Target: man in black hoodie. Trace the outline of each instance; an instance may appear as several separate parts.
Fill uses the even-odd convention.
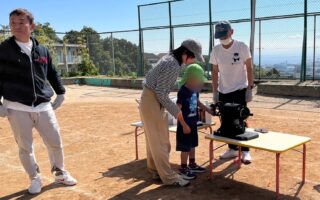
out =
[[[32,194],[40,193],[42,185],[39,168],[34,155],[32,129],[37,129],[47,148],[51,165],[51,170],[54,175],[57,182],[67,185],[74,185],[78,182],[64,169],[64,160],[62,144],[58,123],[54,111],[63,103],[65,91],[60,78],[52,63],[52,59],[47,48],[39,44],[37,40],[31,36],[35,26],[33,15],[28,11],[24,9],[16,9],[10,13],[10,28],[13,36],[0,44],[0,117],[7,117],[11,126],[14,136],[19,148],[19,154],[20,160],[31,181],[28,191]],[[53,95],[53,89],[57,96],[53,102],[50,102]]]

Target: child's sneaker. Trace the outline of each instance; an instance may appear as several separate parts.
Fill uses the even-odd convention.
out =
[[[187,168],[183,168],[179,169],[179,174],[183,179],[188,180],[192,180],[196,178],[197,176],[193,173]]]
[[[206,172],[206,169],[200,166],[195,163],[191,163],[193,164],[189,164],[189,170],[194,173],[202,173]]]

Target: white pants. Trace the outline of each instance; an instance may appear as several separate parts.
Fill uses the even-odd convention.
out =
[[[18,144],[20,160],[25,170],[28,174],[31,180],[38,175],[39,169],[35,158],[33,144],[33,140],[32,129],[35,128],[39,133],[43,141],[47,148],[50,161],[52,167],[56,167],[64,171],[64,158],[61,137],[60,138],[59,126],[55,114],[53,110],[42,112],[26,112],[8,109],[8,119],[10,123],[17,144]]]

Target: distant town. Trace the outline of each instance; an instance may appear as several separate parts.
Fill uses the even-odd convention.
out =
[[[276,70],[281,78],[290,79],[296,79],[300,77],[300,73],[301,65],[300,63],[291,63],[287,61],[283,61],[285,62],[281,62],[273,64],[263,64],[261,65],[261,69],[266,72],[274,70]],[[315,74],[315,78],[318,79],[320,78],[320,58],[318,58],[314,63],[310,60],[308,60],[307,65],[307,72],[306,70],[307,78],[309,79],[313,77],[313,73]],[[145,57],[149,65],[152,65],[156,63],[162,56],[166,54],[167,53],[161,53],[157,54],[151,53],[144,53]],[[254,66],[258,67],[258,63],[256,61]],[[209,58],[208,56],[204,56],[207,61]],[[313,66],[315,66],[314,68],[313,70]]]

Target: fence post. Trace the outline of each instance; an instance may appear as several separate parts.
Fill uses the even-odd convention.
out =
[[[113,38],[113,34],[111,31],[111,40],[112,54],[113,67],[113,71],[114,75],[116,75],[115,62],[114,44]]]
[[[261,21],[259,18],[259,81],[261,78]]]
[[[210,55],[212,51],[213,45],[213,35],[212,20],[212,11],[211,6],[212,8],[211,4],[212,6],[212,0],[209,0],[209,32],[210,30],[209,38],[210,36],[209,45],[209,58],[210,60]],[[210,64],[208,61],[207,66],[207,73],[208,79],[210,75],[209,71],[210,73]]]
[[[138,66],[138,76],[143,76],[144,74],[144,60],[143,43],[143,32],[141,26],[141,20],[140,9],[140,5],[138,5],[138,19],[139,23],[138,21],[139,27],[139,42],[140,58],[140,66]]]
[[[63,41],[63,48],[62,46],[63,50],[62,48],[63,54],[63,59],[64,65],[66,69],[67,75],[69,72],[68,66],[67,53],[67,49],[65,41]]]
[[[314,34],[313,49],[313,76],[312,80],[315,81],[315,64],[316,48],[316,23],[317,17],[318,16],[314,15]]]
[[[169,47],[170,46],[169,48],[171,49],[169,49],[171,52],[174,48],[174,43],[173,34],[172,19],[171,7],[171,3],[169,0],[168,3],[169,21],[170,37],[170,43]]]
[[[250,42],[250,48],[252,59],[253,61],[254,59],[254,46],[255,30],[255,21],[256,5],[256,0],[251,0],[251,25]]]
[[[300,76],[300,82],[302,82],[306,80],[306,66],[307,48],[307,0],[304,0],[304,27],[303,38],[302,55],[301,65]]]

